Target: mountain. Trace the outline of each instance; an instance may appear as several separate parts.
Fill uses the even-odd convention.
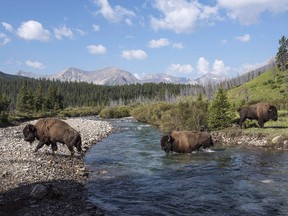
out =
[[[187,84],[197,84],[204,85],[210,82],[217,83],[225,80],[225,77],[220,76],[212,73],[208,73],[196,79],[192,80],[187,78],[179,77],[168,75],[164,73],[150,74],[145,76],[141,79],[137,79],[133,74],[127,71],[118,68],[112,67],[108,67],[92,71],[86,71],[73,67],[71,67],[66,69],[55,74],[49,76],[45,76],[34,73],[27,72],[21,71],[17,72],[17,76],[36,78],[36,79],[41,78],[60,80],[60,81],[83,82],[91,83],[101,85],[126,85],[140,83],[164,83]]]
[[[189,82],[190,80],[186,78],[177,77],[165,74],[166,73],[159,73],[155,74],[150,74],[145,76],[141,79],[142,83],[162,83],[160,82],[167,83],[178,83],[185,84]]]
[[[131,84],[140,83],[140,80],[139,80],[131,73],[127,71],[112,67],[108,67],[103,69],[92,71],[86,71],[79,69],[71,67],[54,75],[50,76],[50,79],[55,79],[63,81],[72,81],[85,82],[92,83],[100,85],[120,85]]]
[[[189,83],[192,84],[197,84],[204,85],[210,83],[218,83],[226,80],[228,78],[224,76],[223,76],[213,73],[206,73],[206,74],[193,80],[193,81]]]
[[[49,78],[49,76],[41,74],[34,73],[30,72],[26,72],[21,70],[16,73],[17,76],[26,77],[38,79],[41,78]]]

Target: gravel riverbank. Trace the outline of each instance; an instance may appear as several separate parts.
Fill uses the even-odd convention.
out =
[[[79,154],[75,153],[74,157],[70,158],[70,152],[66,146],[58,143],[58,151],[53,155],[50,146],[45,145],[35,153],[33,152],[38,142],[35,142],[31,145],[23,139],[22,131],[26,124],[30,123],[34,124],[37,121],[33,121],[23,123],[17,126],[4,128],[0,128],[0,215],[30,215],[80,215],[84,216],[93,215],[104,215],[105,211],[92,205],[87,198],[84,185],[85,180],[89,177],[89,172],[85,167],[83,160]],[[82,139],[82,149],[87,152],[91,146],[109,135],[112,131],[112,127],[108,122],[84,117],[63,119],[75,129],[80,132]],[[32,191],[37,184],[37,188],[44,188],[44,197],[31,196]]]

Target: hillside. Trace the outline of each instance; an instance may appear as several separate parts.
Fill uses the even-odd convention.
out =
[[[244,104],[250,104],[256,102],[269,102],[273,103],[277,106],[286,107],[287,105],[288,83],[284,80],[288,78],[288,73],[287,71],[284,73],[275,68],[273,68],[244,84],[236,87],[229,90],[227,94],[228,98],[231,103],[235,104],[236,107],[239,107]]]

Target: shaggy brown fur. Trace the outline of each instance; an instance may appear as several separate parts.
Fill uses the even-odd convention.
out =
[[[264,126],[264,123],[270,120],[272,120],[277,121],[278,117],[277,109],[275,106],[271,105],[268,103],[255,103],[257,104],[250,105],[250,106],[239,109],[238,110],[240,117],[239,124],[242,129],[242,125],[247,118],[253,120],[258,120],[258,123],[261,128],[265,127]]]
[[[161,144],[162,150],[163,150],[168,153],[168,152],[173,151],[171,152],[185,153],[189,153],[193,151],[198,150],[202,147],[207,148],[211,146],[213,147],[214,146],[212,138],[210,134],[205,132],[182,131],[173,131],[168,135],[166,135],[161,138]]]
[[[37,121],[35,125],[26,125],[23,131],[25,141],[29,141],[31,144],[36,138],[39,142],[34,151],[37,152],[39,148],[42,148],[44,144],[51,144],[53,153],[57,148],[56,141],[61,143],[66,144],[72,155],[74,154],[74,147],[77,147],[78,152],[82,152],[81,144],[81,137],[79,133],[64,121],[54,118],[44,118]]]

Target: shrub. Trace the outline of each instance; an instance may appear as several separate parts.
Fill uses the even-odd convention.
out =
[[[113,107],[108,107],[101,110],[99,114],[101,118],[116,118],[129,117],[130,115],[130,107],[128,106],[117,106]]]

